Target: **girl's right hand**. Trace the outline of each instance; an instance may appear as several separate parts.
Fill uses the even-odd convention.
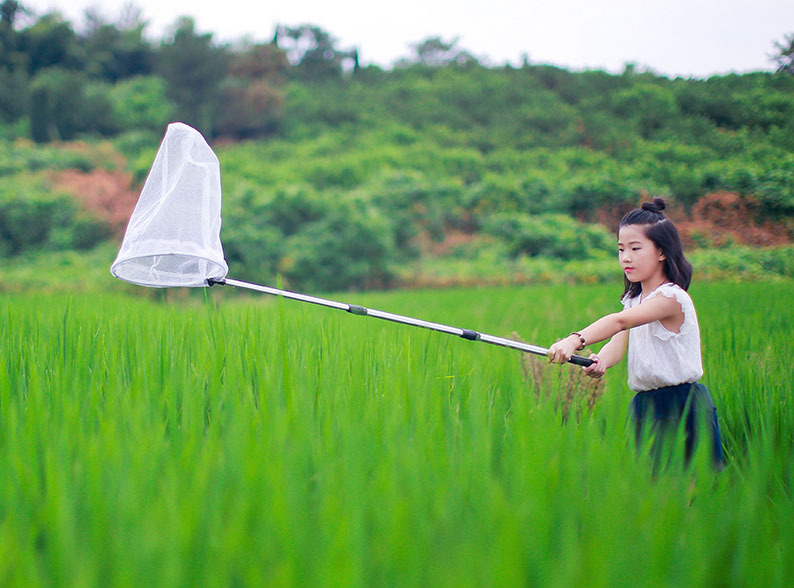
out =
[[[594,362],[591,365],[583,368],[584,373],[588,376],[594,378],[599,378],[603,376],[607,368],[605,364],[597,354],[591,354],[588,358]]]

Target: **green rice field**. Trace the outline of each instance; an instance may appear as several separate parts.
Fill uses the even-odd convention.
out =
[[[550,366],[541,358],[433,332],[262,295],[243,296],[223,286],[160,300],[143,288],[112,294],[23,294],[0,297],[0,587],[201,587],[306,586],[779,587],[794,585],[794,402],[794,289],[788,280],[762,283],[696,283],[692,290],[701,325],[705,378],[719,411],[727,467],[718,475],[711,470],[705,445],[687,469],[676,452],[656,474],[646,451],[636,449],[626,418],[630,401],[624,364],[609,371],[600,387],[572,366]],[[345,294],[343,301],[546,345],[602,315],[619,309],[619,285],[569,286]]]

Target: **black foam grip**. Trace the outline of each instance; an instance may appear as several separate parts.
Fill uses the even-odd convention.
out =
[[[570,358],[569,363],[570,363],[584,367],[588,367],[594,363],[591,359],[575,355]]]

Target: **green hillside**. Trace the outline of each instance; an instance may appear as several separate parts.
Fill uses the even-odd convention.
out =
[[[615,276],[612,232],[621,214],[651,196],[664,196],[703,277],[792,275],[790,248],[794,225],[794,78],[781,63],[780,71],[695,79],[673,79],[627,66],[624,72],[574,71],[529,62],[519,67],[484,64],[454,44],[430,38],[392,68],[359,67],[356,50],[337,47],[332,35],[315,27],[279,28],[270,43],[219,45],[185,18],[176,23],[173,34],[157,42],[146,40],[142,16],[114,23],[97,20],[80,32],[56,13],[22,20],[16,1],[0,4],[0,253],[12,268],[48,263],[51,276],[72,262],[68,251],[111,251],[116,246],[168,121],[181,120],[201,129],[221,158],[224,193],[223,245],[235,275],[270,280],[278,274],[292,287],[319,290],[562,280],[597,281]]]

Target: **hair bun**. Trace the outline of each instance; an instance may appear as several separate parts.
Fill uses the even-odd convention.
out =
[[[642,204],[642,209],[651,212],[657,213],[661,213],[666,207],[665,203],[663,199],[659,197],[655,197],[652,202],[647,202]]]

